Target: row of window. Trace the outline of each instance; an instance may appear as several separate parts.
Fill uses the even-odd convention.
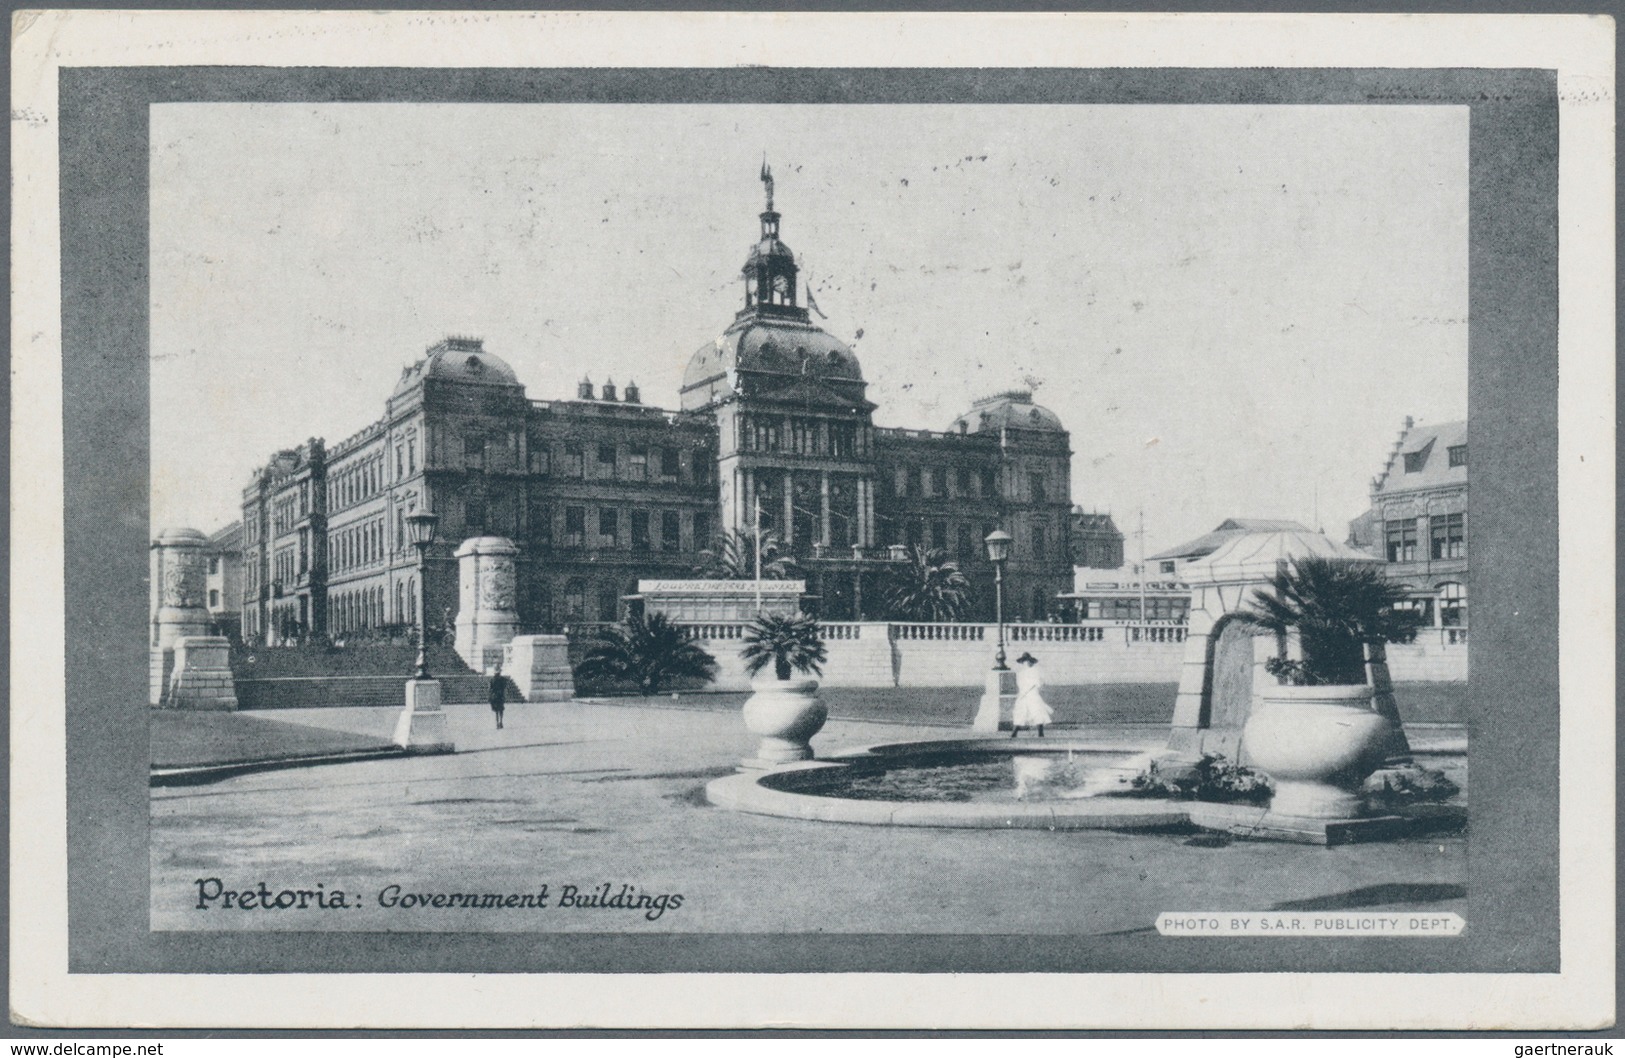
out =
[[[1428,522],[1429,554],[1432,560],[1466,558],[1466,547],[1463,515],[1458,513],[1428,517],[1391,520],[1384,522],[1386,557],[1389,562],[1414,562],[1419,560],[1418,554],[1420,523]]]
[[[977,469],[962,467],[957,468],[898,466],[890,477],[882,476],[880,482],[884,495],[895,498],[963,497],[968,498],[992,497],[997,495],[997,471],[990,467]],[[1040,495],[1045,491],[1041,474],[1038,485]]]
[[[590,508],[582,506],[564,507],[563,536],[557,543],[564,547],[619,548],[625,546],[634,551],[652,551],[657,541],[661,551],[682,551],[682,512],[673,510],[659,511],[636,509],[627,512],[625,541],[622,536],[622,509],[614,507]],[[533,508],[532,525],[533,537],[539,546],[553,545],[554,517],[550,507]],[[692,514],[691,534],[692,550],[700,550],[710,545],[712,534],[712,515],[708,512],[696,512]]]
[[[855,458],[859,453],[859,426],[854,422],[794,416],[743,415],[738,418],[738,447],[744,451],[782,453],[840,458]]]
[[[381,517],[368,522],[336,531],[330,534],[328,539],[329,563],[332,572],[342,572],[380,561],[384,558],[385,532],[385,522]]]
[[[1418,613],[1422,625],[1450,628],[1467,626],[1468,600],[1466,587],[1459,583],[1447,582],[1436,586],[1437,596],[1424,596],[1410,599],[1398,604],[1396,608]]]
[[[565,443],[556,459],[547,444],[538,443],[530,450],[530,473],[540,476],[556,475],[562,478],[677,483],[682,477],[681,450],[673,447],[634,445],[623,446],[606,442],[591,446]],[[706,484],[712,479],[713,456],[708,452],[696,450],[691,460],[693,484]]]
[[[887,546],[901,543],[907,546],[948,551],[961,565],[985,559],[985,540],[997,527],[993,522],[983,522],[979,527],[969,523],[951,524],[945,520],[893,519],[881,516],[879,520],[880,544]],[[1010,558],[1044,562],[1050,557],[1052,537],[1046,525],[1031,526],[1024,538],[1013,537]]]
[[[385,486],[383,457],[379,456],[347,466],[336,474],[329,477],[327,485],[327,506],[330,511],[342,510],[378,494]]]
[[[392,610],[387,607],[388,597],[383,586],[376,586],[335,593],[329,597],[329,631],[336,635],[393,624],[415,625],[417,618],[417,595],[415,578],[410,577],[394,585],[394,605]]]

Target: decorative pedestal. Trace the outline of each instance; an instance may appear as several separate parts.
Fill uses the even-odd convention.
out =
[[[234,710],[238,707],[233,676],[229,662],[230,643],[226,638],[211,636],[189,636],[176,639],[174,647],[174,664],[164,705],[170,708],[193,710]]]
[[[755,758],[746,758],[741,763],[742,770],[763,770],[814,758],[810,740],[824,725],[827,719],[827,708],[817,696],[818,681],[813,679],[778,680],[770,676],[752,682],[755,692],[742,708],[746,728],[761,739]]]
[[[209,637],[210,621],[204,603],[206,577],[203,551],[208,539],[198,530],[172,527],[161,532],[151,545],[151,634],[149,642],[149,705],[163,705],[178,667],[175,651],[176,644],[185,637]],[[210,708],[235,708],[234,698],[230,706],[204,706]]]
[[[450,739],[446,716],[441,707],[441,685],[436,679],[423,680],[408,680],[405,685],[405,706],[397,721],[393,742],[410,753],[417,754],[450,753],[456,750]]]
[[[568,656],[568,637],[561,635],[532,635],[515,637],[507,649],[503,672],[511,678],[526,702],[568,701],[574,697],[573,673]]]
[[[987,672],[984,691],[972,726],[974,731],[987,733],[1012,730],[1013,703],[1017,694],[1016,673],[1012,670],[993,669]]]
[[[484,535],[465,540],[455,553],[459,564],[459,609],[456,621],[455,650],[475,672],[488,672],[503,660],[503,652],[516,635],[519,625],[516,607],[516,578],[515,559],[519,550],[509,539]]]

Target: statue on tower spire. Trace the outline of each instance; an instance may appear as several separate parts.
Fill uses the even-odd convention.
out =
[[[765,186],[766,196],[766,212],[773,212],[774,208],[773,200],[774,184],[771,170],[764,156],[760,174],[760,178]]]

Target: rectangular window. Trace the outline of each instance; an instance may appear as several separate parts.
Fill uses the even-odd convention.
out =
[[[1465,545],[1463,515],[1459,514],[1444,515],[1430,518],[1431,556],[1434,560],[1465,558]]]
[[[573,478],[582,478],[584,474],[584,449],[578,445],[566,445],[564,453],[564,463],[563,472],[565,476]]]
[[[407,453],[407,464],[408,474],[415,473],[416,466],[415,457],[415,440],[410,438],[406,441]]]
[[[974,485],[975,477],[970,468],[959,468],[956,475],[959,496],[970,496],[974,494]]]
[[[922,493],[922,477],[920,469],[915,467],[905,469],[906,481],[906,490],[905,494],[909,497],[920,497]]]
[[[630,519],[631,525],[631,545],[633,550],[640,551],[646,551],[650,549],[650,537],[649,512],[645,510],[634,509],[631,513]]]
[[[661,546],[663,550],[670,551],[680,550],[680,514],[675,511],[666,511],[661,513]]]
[[[710,548],[712,541],[712,525],[710,512],[696,512],[693,517],[693,532],[692,547],[696,550],[704,550]]]
[[[1031,532],[1032,548],[1032,557],[1036,560],[1042,560],[1046,558],[1046,552],[1047,536],[1045,526],[1034,526]]]
[[[1404,454],[1404,469],[1406,474],[1419,472],[1424,468],[1427,452],[1425,450]]]
[[[678,449],[672,448],[661,448],[660,453],[660,470],[662,477],[674,479],[680,477],[680,453]]]
[[[938,520],[931,523],[930,546],[934,549],[946,550],[948,546],[948,530],[946,522]]]
[[[612,547],[618,545],[618,508],[600,508],[598,514],[600,546]]]
[[[1029,480],[1032,502],[1036,504],[1042,504],[1048,502],[1047,495],[1047,483],[1043,474],[1034,473],[1029,475]]]
[[[924,533],[924,527],[922,522],[910,520],[905,526],[906,538],[905,542],[910,549],[922,545]]]
[[[550,474],[550,451],[545,443],[539,442],[530,446],[529,455],[530,470],[532,474],[544,476]]]
[[[1449,467],[1467,466],[1467,446],[1465,445],[1450,446],[1447,450]]]
[[[464,469],[481,470],[485,469],[486,447],[486,438],[473,436],[464,438]]]
[[[466,500],[464,506],[464,518],[465,528],[473,535],[484,531],[486,523],[486,507],[483,498],[471,497]]]
[[[981,495],[985,497],[994,497],[998,493],[996,471],[991,468],[986,468],[981,471],[980,477],[981,483]]]
[[[576,506],[570,506],[565,509],[565,545],[571,547],[582,547],[585,543],[585,508]]]
[[[714,464],[714,456],[708,450],[695,450],[692,456],[692,475],[694,484],[708,484],[712,479]]]
[[[612,444],[598,444],[597,449],[597,461],[601,472],[612,474],[616,463],[616,446]]]
[[[628,475],[630,481],[643,481],[647,479],[648,457],[647,449],[640,447],[633,447],[629,449],[629,460]]]
[[[1386,553],[1388,562],[1416,562],[1417,528],[1415,518],[1385,522]]]
[[[976,560],[977,549],[971,526],[967,524],[961,524],[958,528],[958,553],[960,562],[964,563]]]
[[[218,556],[210,556],[208,566],[208,572],[212,575],[220,573],[220,560]]]
[[[540,504],[536,504],[532,506],[530,518],[530,527],[532,539],[541,547],[550,547],[552,542],[553,524],[553,513],[550,507]]]

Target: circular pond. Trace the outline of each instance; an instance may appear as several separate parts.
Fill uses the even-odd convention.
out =
[[[1217,804],[1150,796],[1134,789],[1133,780],[1146,769],[1156,751],[1152,748],[1103,744],[1073,739],[1020,740],[984,738],[880,745],[765,771],[748,771],[712,781],[705,792],[712,804],[738,811],[806,819],[869,824],[942,827],[1136,830],[1241,825],[1265,815],[1266,808],[1255,804]],[[1466,795],[1465,755],[1417,755],[1417,764],[1444,772]]]

